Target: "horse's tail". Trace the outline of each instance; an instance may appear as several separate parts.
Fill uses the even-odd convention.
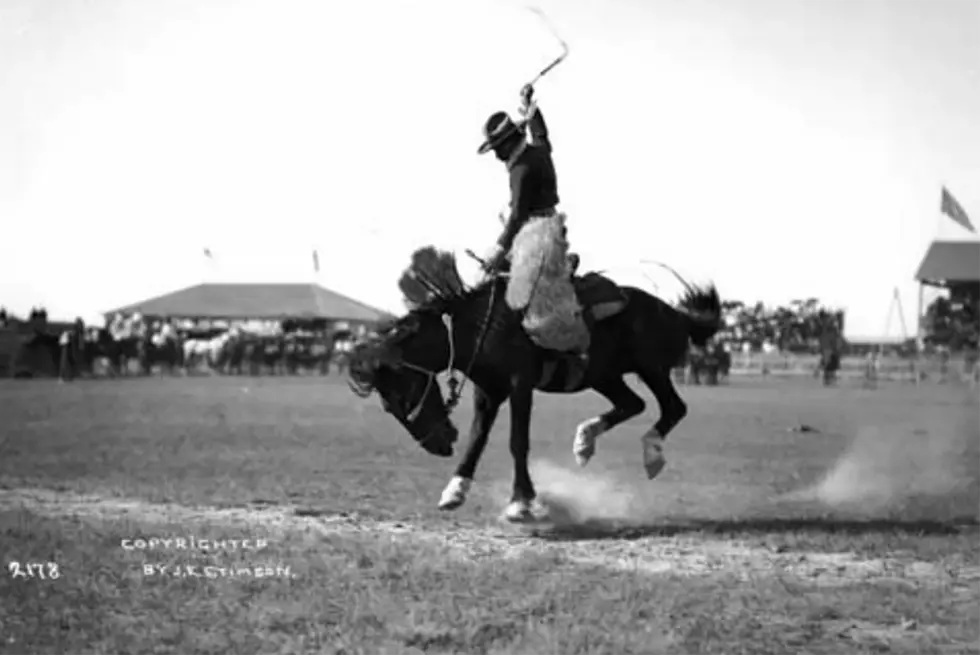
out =
[[[688,321],[689,337],[691,342],[698,347],[705,347],[709,339],[719,332],[723,325],[720,297],[716,288],[712,283],[704,287],[689,285],[679,304]]]

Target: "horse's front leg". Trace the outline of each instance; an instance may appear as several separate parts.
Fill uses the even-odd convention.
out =
[[[453,510],[463,505],[470,490],[477,465],[488,442],[489,435],[500,408],[507,396],[505,392],[492,395],[474,385],[474,415],[465,452],[456,469],[454,475],[443,491],[438,506],[441,510]]]
[[[514,465],[513,490],[511,500],[504,511],[504,519],[513,522],[525,522],[533,520],[532,504],[536,496],[528,468],[528,458],[530,447],[530,425],[533,396],[533,387],[522,385],[511,393],[510,399],[511,415],[510,450]]]

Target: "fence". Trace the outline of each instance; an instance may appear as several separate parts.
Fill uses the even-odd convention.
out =
[[[923,355],[908,358],[889,356],[878,358],[877,377],[884,380],[913,381],[935,381],[975,375],[977,370],[977,353],[953,354],[945,359],[938,355]],[[819,362],[819,356],[815,355],[784,353],[733,353],[731,374],[738,375],[812,376]],[[865,378],[867,373],[868,361],[865,357],[844,356],[837,376],[844,378]]]

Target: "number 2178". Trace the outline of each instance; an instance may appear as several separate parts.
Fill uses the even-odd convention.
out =
[[[15,579],[34,579],[51,580],[58,579],[61,575],[58,565],[52,562],[25,562],[11,561],[7,567],[10,576]]]

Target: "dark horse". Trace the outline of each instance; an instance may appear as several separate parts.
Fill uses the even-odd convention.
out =
[[[165,370],[171,375],[175,374],[176,370],[183,365],[183,349],[179,341],[172,339],[167,339],[160,345],[155,344],[150,336],[146,336],[142,345],[145,371],[148,375],[155,364],[161,365],[161,374]]]
[[[462,506],[501,405],[509,399],[511,417],[510,448],[514,463],[513,495],[504,515],[511,522],[533,519],[530,505],[537,495],[528,470],[529,432],[533,392],[575,393],[592,388],[614,404],[610,411],[582,423],[577,430],[572,450],[583,467],[594,454],[596,437],[645,410],[645,402],[624,383],[624,374],[636,373],[652,392],[661,408],[661,417],[642,437],[644,465],[651,480],[664,466],[663,446],[665,437],[686,416],[687,408],[671,381],[670,370],[682,360],[690,342],[703,346],[720,328],[720,300],[713,284],[703,288],[689,287],[678,309],[638,288],[619,287],[619,296],[625,300],[620,312],[594,323],[587,368],[576,359],[535,346],[522,327],[522,314],[509,308],[505,301],[506,279],[496,275],[469,290],[462,287],[452,255],[442,255],[449,262],[440,275],[410,270],[405,274],[424,278],[429,294],[403,317],[357,346],[350,362],[350,379],[353,390],[364,398],[376,389],[384,406],[428,453],[443,457],[451,457],[458,432],[450,419],[450,411],[459,397],[459,383],[451,379],[448,407],[435,375],[448,369],[459,371],[474,383],[475,412],[466,451],[438,505],[445,510]]]
[[[98,328],[96,332],[96,340],[87,342],[86,357],[87,364],[91,369],[97,357],[105,357],[109,363],[110,374],[114,376],[127,373],[129,359],[136,359],[140,361],[141,370],[145,370],[145,356],[146,352],[145,345],[139,337],[129,337],[117,340],[112,335],[107,328]]]

